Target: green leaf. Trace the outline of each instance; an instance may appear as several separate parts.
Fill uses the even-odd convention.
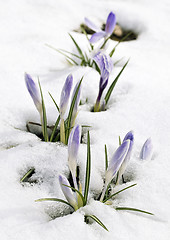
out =
[[[94,49],[93,45],[90,43],[87,33],[83,27],[81,26],[80,26],[82,31],[85,35],[90,45],[92,51]]]
[[[78,93],[80,87],[83,79],[83,77],[82,77],[76,90],[73,98],[71,104],[67,120],[67,126],[66,130],[67,128],[66,133],[66,145],[68,142],[69,134],[69,130],[71,127],[71,123],[72,115],[74,107]]]
[[[35,174],[35,168],[31,168],[20,180],[20,182],[24,182],[27,178],[31,177],[34,172]]]
[[[71,55],[79,59],[83,59],[81,57],[76,54],[73,53],[63,49],[59,49],[57,50],[61,52],[62,51]]]
[[[74,207],[72,205],[65,201],[61,199],[55,198],[43,198],[35,200],[35,202],[49,201],[55,201],[63,203],[68,205],[74,209]]]
[[[138,184],[134,184],[132,185],[131,185],[113,194],[105,199],[104,199],[103,203],[104,203],[113,197],[121,192],[122,192],[128,189],[137,185]]]
[[[54,127],[50,138],[50,142],[52,142],[56,131],[59,124],[60,118],[60,114],[57,119]]]
[[[120,135],[119,137],[119,146],[122,144],[121,141]]]
[[[109,231],[103,223],[94,215],[85,215],[85,222],[87,222],[87,218],[91,218],[92,219],[96,222],[107,231]]]
[[[42,102],[42,112],[43,110],[42,123],[43,133],[44,141],[47,142],[48,142],[48,137],[47,126],[47,122],[46,111],[44,102],[43,95],[40,83],[39,79],[38,81],[38,85],[39,84],[40,91]]]
[[[120,72],[119,73],[110,86],[105,96],[105,100],[106,106],[109,100],[113,90],[120,76],[127,65],[129,61],[129,59],[122,68]]]
[[[78,51],[81,56],[82,59],[86,59],[85,58],[81,49],[71,34],[69,32],[69,36],[70,36]]]
[[[103,44],[100,48],[101,49],[103,49],[108,40],[109,40],[110,36],[107,38],[106,38]]]
[[[85,205],[86,205],[88,196],[89,188],[90,181],[91,167],[91,158],[90,143],[90,137],[89,132],[88,130],[87,139],[87,156],[86,169],[86,173],[85,184],[84,197],[85,201]]]
[[[124,207],[117,207],[114,209],[118,210],[122,210],[133,211],[147,214],[151,215],[155,215],[153,213],[146,211],[134,208]]]
[[[117,46],[123,41],[126,40],[127,37],[131,35],[132,32],[130,32],[120,40],[115,46],[112,50],[109,55],[111,56],[109,57],[112,57],[115,51]]]
[[[78,193],[82,200],[83,204],[84,207],[85,205],[85,200],[82,194],[81,193],[81,192],[74,188],[70,186],[63,184],[62,185],[67,187],[70,188]]]
[[[107,147],[105,143],[105,171],[107,171],[108,165],[108,160]]]
[[[60,111],[59,107],[56,102],[52,96],[50,92],[48,92],[56,107],[59,113],[60,113]]]
[[[61,54],[72,61],[75,65],[79,65],[75,60],[63,52],[61,51],[63,51],[68,52],[67,51],[60,49],[58,49],[54,48],[54,47],[47,44],[44,44],[47,46]],[[67,52],[70,54],[73,55],[73,53]],[[81,59],[78,55],[77,56]],[[76,55],[75,53],[74,55]]]

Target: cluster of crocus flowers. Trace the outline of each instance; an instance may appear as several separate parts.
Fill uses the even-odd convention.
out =
[[[59,182],[64,195],[68,202],[74,209],[76,212],[76,210],[84,205],[83,201],[79,194],[80,194],[82,194],[82,191],[80,181],[78,184],[77,181],[76,177],[77,163],[77,159],[79,147],[80,143],[81,129],[79,125],[76,125],[72,130],[69,136],[68,145],[68,163],[69,169],[71,173],[74,185],[74,189],[76,192],[73,192],[72,190],[69,182],[65,176],[59,175]],[[80,193],[78,194],[77,192],[79,192]]]
[[[94,60],[98,66],[100,70],[100,75],[99,90],[95,105],[94,106],[94,112],[96,112],[100,111],[100,105],[101,99],[103,92],[106,87],[108,83],[108,80],[113,68],[113,62],[109,55],[102,51],[100,51],[94,56]]]
[[[101,39],[103,38],[105,39],[109,38],[111,34],[112,34],[116,24],[116,17],[114,13],[112,12],[110,12],[107,18],[106,24],[105,25],[105,29],[104,31],[102,30],[98,27],[92,22],[89,19],[85,18],[85,21],[86,25],[94,31],[96,32],[91,36],[91,37],[89,41],[91,42],[89,43],[95,43]]]
[[[60,121],[60,141],[64,143],[65,144],[67,144],[70,129],[74,127],[76,117],[78,113],[78,108],[80,100],[81,84],[81,80],[77,83],[73,91],[70,108],[69,115],[67,121],[64,120],[64,118],[67,108],[69,101],[73,83],[73,77],[71,73],[66,79],[63,88],[61,92],[60,101],[60,103],[59,108],[56,103],[55,103],[59,111],[59,116],[57,120],[54,128],[53,131],[55,131]],[[30,75],[26,73],[25,76],[25,80],[28,91],[30,94],[39,113],[41,122],[44,139],[46,141],[48,141],[47,126],[46,114],[45,107],[42,94],[40,83],[39,82],[40,91],[33,80]],[[52,142],[55,132],[52,132],[50,139]],[[77,97],[74,99],[75,95]],[[55,102],[53,98],[52,98],[54,102]]]
[[[132,150],[134,139],[132,131],[131,131],[127,133],[122,143],[115,152],[105,173],[105,181],[103,190],[101,195],[100,200],[102,202],[105,196],[106,191],[109,185],[116,174],[118,173],[118,175],[117,184],[118,184],[126,168],[128,162],[130,158]]]

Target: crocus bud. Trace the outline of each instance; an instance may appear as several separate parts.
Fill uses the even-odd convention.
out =
[[[124,138],[123,141],[124,142],[128,140],[130,140],[130,143],[128,151],[126,156],[119,170],[119,175],[117,180],[117,184],[118,184],[121,178],[124,173],[128,163],[130,159],[133,147],[134,142],[134,138],[133,131],[131,131],[127,133]]]
[[[153,151],[153,147],[152,143],[151,138],[148,138],[145,142],[141,150],[140,155],[140,159],[143,160],[147,160],[151,158]]]
[[[25,73],[25,82],[28,90],[33,100],[36,107],[40,114],[42,114],[42,101],[40,95],[39,89],[37,87],[35,83],[29,74]]]
[[[111,181],[118,171],[122,163],[126,157],[130,144],[130,140],[126,140],[120,145],[114,154],[111,160],[107,170],[105,174],[105,183],[104,188],[101,195],[100,200],[102,202],[105,195],[106,190],[108,185]]]
[[[77,162],[77,158],[80,142],[81,133],[81,129],[79,125],[76,125],[72,130],[69,136],[68,143],[68,165],[72,175],[75,187],[76,188],[77,188],[76,175]]]
[[[76,119],[78,113],[78,109],[80,101],[81,88],[81,84],[77,95],[77,96],[74,106],[72,114],[71,122],[71,126],[73,127],[75,123],[75,119]],[[80,82],[78,82],[75,87],[73,91],[72,97],[72,101],[73,99],[75,94]]]
[[[70,73],[66,79],[65,83],[62,90],[60,100],[60,113],[62,119],[66,111],[69,99],[72,86],[73,81],[73,77]]]
[[[71,206],[73,206],[76,211],[78,208],[76,198],[75,198],[73,193],[71,189],[68,187],[66,187],[71,185],[69,183],[67,179],[67,178],[61,175],[59,175],[59,182],[64,195],[68,202],[69,204],[70,202]],[[67,185],[67,186],[63,186],[66,185]]]
[[[105,176],[105,180],[107,184],[108,185],[111,181],[118,171],[119,169],[126,157],[130,146],[130,140],[127,140],[123,142],[118,148],[114,154],[108,167],[108,171],[107,169]]]
[[[96,106],[98,106],[99,107],[102,94],[108,83],[108,81],[110,74],[111,73],[113,68],[113,64],[112,60],[108,54],[107,56],[104,52],[100,51],[94,56],[94,60],[97,64],[100,70],[101,75],[100,78],[99,87],[99,91],[98,96],[96,102]],[[100,110],[98,109],[97,109],[98,111]]]

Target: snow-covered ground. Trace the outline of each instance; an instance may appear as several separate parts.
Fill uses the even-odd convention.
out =
[[[157,240],[168,240],[170,236],[170,188],[170,123],[170,70],[169,65],[170,47],[169,43],[170,31],[168,25],[170,21],[170,2],[166,0],[159,1],[133,0],[68,0],[43,0],[10,0],[0,1],[0,23],[1,27],[0,50],[0,76],[1,80],[0,95],[0,192],[0,238],[4,240],[14,240],[27,239],[31,240],[66,239],[102,239]],[[88,205],[69,215],[52,219],[52,217],[61,216],[65,210],[63,205],[53,202],[34,203],[36,199],[44,197],[59,197],[64,199],[58,181],[58,174],[68,175],[67,156],[67,147],[58,144],[41,142],[34,134],[26,132],[26,121],[39,121],[38,113],[27,91],[24,80],[24,72],[31,74],[35,78],[39,76],[43,90],[47,111],[48,123],[53,124],[56,118],[56,110],[49,96],[48,91],[52,93],[56,101],[59,102],[61,89],[68,74],[72,72],[74,79],[74,84],[84,75],[81,100],[88,98],[88,104],[81,106],[77,119],[77,123],[90,126],[92,158],[91,193],[99,193],[103,186],[104,166],[104,144],[107,144],[110,158],[118,146],[118,135],[122,138],[130,130],[134,130],[135,142],[132,157],[124,177],[132,184],[137,182],[137,186],[118,195],[113,202],[114,206],[122,206],[138,208],[155,213],[153,216],[123,211],[115,211],[113,206],[108,206],[90,199]],[[105,21],[110,10],[116,14],[118,22],[126,28],[136,30],[139,34],[137,41],[124,42],[120,44],[113,57],[113,61],[124,58],[115,68],[111,76],[110,81],[114,78],[129,57],[130,62],[120,78],[109,103],[108,111],[93,114],[89,110],[96,100],[99,78],[99,74],[93,69],[86,67],[69,67],[66,63],[64,57],[46,46],[46,43],[55,47],[73,51],[73,45],[67,33],[71,32],[83,48],[87,48],[86,36],[73,32],[84,20],[84,16],[92,19],[98,24]],[[147,161],[139,161],[139,153],[144,141],[149,137],[153,138],[154,152],[152,159]],[[39,180],[38,184],[22,186],[19,180],[30,167],[36,167],[36,176]],[[90,225],[84,224],[84,213],[94,214],[108,227],[109,233],[95,223]],[[83,183],[86,163],[86,144],[81,144],[79,154],[80,177]],[[109,41],[109,48],[113,47],[117,42]]]

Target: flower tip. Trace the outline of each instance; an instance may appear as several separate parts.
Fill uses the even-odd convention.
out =
[[[134,140],[134,132],[132,130],[128,132],[125,136],[123,140],[123,142],[129,139],[129,140],[133,142]]]
[[[106,23],[105,30],[106,33],[111,35],[115,27],[116,23],[116,17],[114,13],[112,12],[110,12],[107,19]]]
[[[153,150],[153,147],[151,138],[148,138],[145,142],[141,150],[140,155],[140,159],[142,160],[146,160],[151,158]]]

